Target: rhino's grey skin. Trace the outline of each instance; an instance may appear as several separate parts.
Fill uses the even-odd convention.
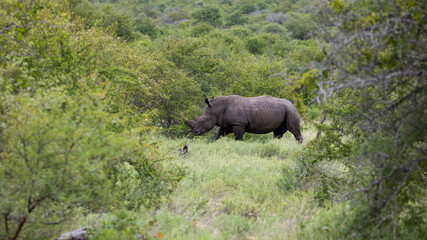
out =
[[[211,130],[215,125],[220,127],[216,137],[217,139],[230,133],[234,133],[236,140],[242,140],[245,132],[263,134],[273,132],[275,138],[281,138],[288,129],[300,144],[303,140],[300,127],[300,118],[295,107],[290,101],[269,96],[249,97],[248,98],[235,95],[229,96],[221,96],[211,100],[205,99],[207,106],[203,115],[199,117],[195,117],[195,121],[186,119],[181,112],[181,116],[187,126],[189,126],[194,135],[201,135]]]

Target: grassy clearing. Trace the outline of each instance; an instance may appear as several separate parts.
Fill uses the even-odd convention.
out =
[[[282,177],[282,168],[294,168],[294,160],[299,157],[302,147],[288,132],[283,139],[271,139],[273,135],[264,135],[260,136],[248,135],[243,142],[235,142],[231,135],[214,142],[209,136],[205,137],[192,138],[189,142],[189,150],[187,156],[181,155],[178,149],[185,145],[186,139],[159,139],[163,144],[159,145],[159,151],[169,156],[165,169],[174,164],[182,167],[186,172],[185,176],[169,198],[165,200],[164,204],[156,210],[147,210],[143,209],[138,212],[128,212],[127,221],[131,221],[135,227],[149,233],[148,238],[181,239],[294,239],[298,238],[302,223],[313,219],[316,211],[316,205],[313,200],[314,194],[309,191],[287,191],[277,183]],[[105,213],[101,218],[95,214],[84,219],[85,225],[110,224],[121,221]],[[315,131],[307,130],[303,134],[306,143],[315,137]],[[129,234],[128,238],[121,234],[120,239],[131,239],[135,235]],[[98,239],[111,239],[112,236],[105,232],[106,236]]]
[[[154,222],[149,228],[153,235],[160,232],[167,239],[259,239],[296,238],[297,225],[301,220],[311,218],[313,214],[312,196],[311,192],[284,192],[277,183],[283,167],[292,167],[294,158],[298,157],[302,146],[296,142],[291,134],[287,134],[282,140],[268,139],[249,136],[247,141],[236,142],[230,137],[223,138],[217,141],[210,142],[205,138],[195,138],[189,141],[189,153],[185,157],[178,154],[176,150],[185,144],[186,139],[164,139],[163,152],[169,151],[173,156],[169,162],[182,166],[187,172],[186,176],[170,198],[155,214]],[[315,133],[307,130],[304,134],[306,141],[314,137]]]

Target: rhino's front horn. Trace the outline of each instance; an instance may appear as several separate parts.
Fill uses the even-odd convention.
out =
[[[185,124],[191,128],[193,127],[194,121],[186,119],[181,111],[181,117],[183,120]]]

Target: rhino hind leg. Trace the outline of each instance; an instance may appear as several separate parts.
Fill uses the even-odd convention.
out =
[[[283,137],[284,133],[286,133],[287,130],[286,125],[284,122],[283,124],[278,127],[278,128],[273,131],[273,138],[281,139]]]

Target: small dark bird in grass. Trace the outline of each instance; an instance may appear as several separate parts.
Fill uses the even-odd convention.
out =
[[[188,138],[187,141],[184,147],[179,149],[181,154],[183,154],[185,157],[188,151],[188,145],[189,147],[188,142]]]

